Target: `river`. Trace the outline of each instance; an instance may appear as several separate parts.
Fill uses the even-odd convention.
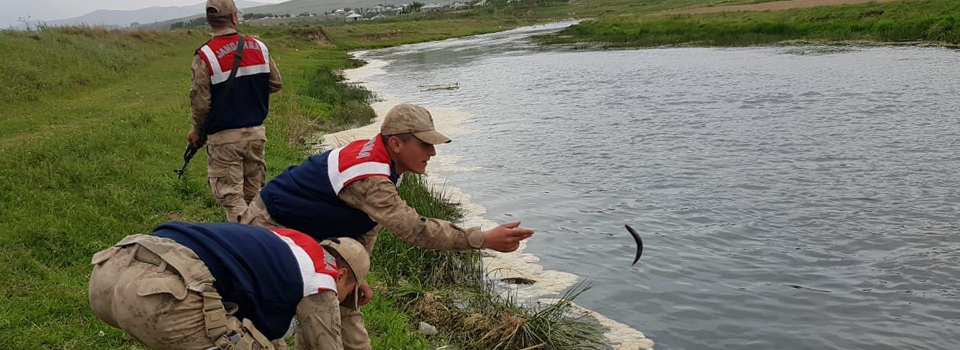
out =
[[[594,286],[576,300],[581,305],[646,333],[662,349],[960,349],[960,192],[960,126],[960,55],[954,50],[913,47],[821,47],[675,48],[611,51],[536,47],[528,36],[557,28],[549,26],[358,53],[374,70],[360,79],[370,90],[398,101],[422,104],[459,120],[447,129],[455,142],[441,146],[429,172],[468,195],[473,205],[483,206],[483,218],[499,223],[516,220],[537,231],[525,249],[546,269],[572,273]],[[644,256],[631,268],[635,247],[623,224],[637,228],[645,242]],[[423,84],[459,84],[456,90],[428,90]]]

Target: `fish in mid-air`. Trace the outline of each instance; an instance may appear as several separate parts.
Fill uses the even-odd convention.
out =
[[[633,237],[636,243],[637,247],[635,258],[631,266],[634,266],[637,262],[642,254],[643,248],[643,244],[641,239],[639,235],[633,228],[628,225],[624,225],[628,231]]]

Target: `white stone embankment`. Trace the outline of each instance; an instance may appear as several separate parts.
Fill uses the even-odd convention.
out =
[[[488,276],[495,279],[518,278],[533,280],[534,284],[509,284],[504,292],[523,302],[531,304],[552,302],[566,290],[577,283],[578,277],[574,274],[558,271],[546,270],[538,264],[539,257],[524,253],[525,241],[517,251],[510,253],[489,252],[483,260]],[[465,214],[461,224],[466,227],[480,226],[484,229],[494,228],[497,224],[484,218],[485,208],[471,201],[471,196],[452,186],[436,175],[438,173],[477,171],[478,169],[458,166],[459,156],[446,153],[441,145],[437,155],[432,158],[428,166],[426,180],[429,186],[442,189],[446,197],[460,203]],[[610,319],[593,311],[577,306],[575,311],[591,316],[608,329],[605,335],[611,348],[618,350],[645,350],[653,348],[653,341],[645,337],[643,333],[628,326]],[[337,147],[357,139],[368,139],[378,133],[383,118],[392,107],[404,102],[397,97],[377,92],[381,100],[372,104],[377,116],[372,124],[335,133],[323,135],[321,147],[327,149]],[[454,109],[425,106],[431,113],[438,130],[453,139],[467,135],[473,131],[462,128],[461,124],[469,118],[469,114]],[[383,61],[372,60],[362,67],[345,71],[344,74],[348,81],[363,84],[363,80],[374,75],[383,73],[383,68],[387,63]]]

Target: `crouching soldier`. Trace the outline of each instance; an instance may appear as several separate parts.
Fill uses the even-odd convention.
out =
[[[158,226],[151,235],[128,235],[116,245],[95,254],[92,260],[94,267],[89,286],[90,303],[95,315],[109,325],[120,329],[150,349],[206,350],[211,349],[274,349],[270,342],[296,332],[296,349],[342,349],[339,305],[349,297],[356,298],[359,284],[364,281],[369,269],[369,256],[361,244],[350,238],[325,240],[319,243],[303,233],[287,229],[269,229],[232,223],[214,224],[187,224],[174,222]]]
[[[385,227],[403,241],[430,249],[445,250],[461,250],[486,248],[504,252],[517,251],[521,241],[533,236],[533,230],[519,228],[519,222],[508,223],[486,231],[476,227],[465,229],[447,221],[422,217],[399,196],[398,187],[405,171],[424,175],[428,161],[436,154],[435,146],[451,141],[436,130],[431,113],[421,106],[402,104],[391,109],[385,117],[379,134],[368,140],[355,141],[346,146],[311,157],[300,165],[291,167],[267,184],[254,199],[241,217],[241,223],[272,228],[285,227],[301,231],[319,240],[335,236],[353,237],[363,243],[368,253],[372,253],[380,227]],[[372,346],[359,307],[371,301],[373,291],[366,282],[361,282],[359,304],[348,304],[341,308],[344,348],[348,350],[370,350]]]

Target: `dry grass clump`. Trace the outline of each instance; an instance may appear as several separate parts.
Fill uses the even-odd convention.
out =
[[[373,266],[389,266],[391,276],[400,277],[388,281],[387,294],[401,305],[405,305],[415,321],[424,321],[440,329],[443,340],[463,349],[550,349],[554,350],[602,348],[604,339],[597,323],[583,315],[573,313],[572,300],[590,287],[582,284],[572,287],[555,302],[538,308],[522,305],[510,297],[495,292],[495,282],[486,277],[477,253],[462,253],[428,251],[399,242],[389,236],[382,236],[377,248],[398,249],[387,256],[375,254],[377,261]],[[419,194],[400,191],[408,196]],[[413,186],[418,178],[408,182]],[[417,208],[424,208],[422,201]]]

